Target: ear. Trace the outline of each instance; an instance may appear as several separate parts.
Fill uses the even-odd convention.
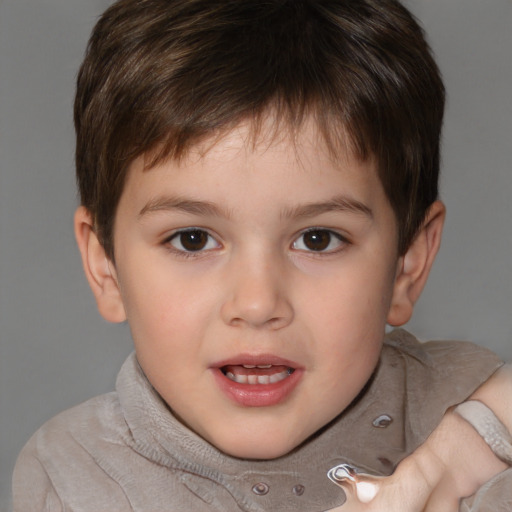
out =
[[[420,296],[423,289],[440,246],[446,211],[442,201],[437,201],[432,204],[418,233],[405,254],[399,259],[390,310],[388,314],[388,324],[395,326],[403,325],[411,318],[414,305]]]
[[[94,225],[91,214],[85,207],[81,206],[76,210],[74,220],[75,237],[81,254],[84,269],[87,279],[95,297],[100,314],[109,322],[119,323],[127,319],[114,266],[107,256],[103,247],[99,241],[94,230]]]

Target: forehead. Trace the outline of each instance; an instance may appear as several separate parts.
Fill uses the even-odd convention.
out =
[[[270,151],[276,154],[286,155],[288,159],[306,168],[308,157],[328,162],[332,165],[340,164],[344,166],[350,161],[358,161],[370,167],[376,167],[375,157],[364,158],[356,151],[348,130],[342,126],[323,126],[317,122],[313,114],[291,120],[288,116],[276,114],[273,109],[269,109],[251,118],[245,118],[231,126],[222,128],[215,132],[201,135],[198,139],[192,139],[178,155],[169,156],[167,147],[160,146],[136,159],[131,166],[146,171],[165,162],[175,167],[185,167],[200,161],[207,163],[242,156],[251,157],[263,156]]]
[[[378,178],[373,160],[362,161],[354,156],[347,139],[338,145],[336,152],[331,151],[314,121],[309,119],[297,131],[268,118],[264,124],[256,125],[251,121],[245,121],[232,128],[210,137],[193,146],[181,159],[167,159],[150,166],[151,159],[142,157],[133,162],[128,174],[121,203],[130,203],[138,208],[140,212],[156,211],[163,205],[208,202],[226,206],[221,209],[225,212],[232,210],[258,211],[263,206],[284,212],[306,207],[310,204],[350,204],[361,212],[369,212],[372,204],[386,201],[383,189]]]

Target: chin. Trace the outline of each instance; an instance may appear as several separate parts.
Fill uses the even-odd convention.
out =
[[[289,439],[285,442],[284,440],[254,439],[250,435],[238,440],[231,439],[225,443],[212,443],[219,449],[230,456],[242,459],[257,460],[269,460],[281,457],[289,453],[300,443],[292,444]]]

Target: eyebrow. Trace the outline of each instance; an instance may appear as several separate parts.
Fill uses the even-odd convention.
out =
[[[231,214],[227,211],[212,203],[205,201],[201,201],[180,197],[157,197],[157,198],[150,200],[140,211],[138,215],[139,219],[149,214],[161,211],[169,211],[176,210],[195,215],[202,216],[213,216],[218,217],[223,216],[229,218]]]
[[[303,218],[313,217],[325,213],[337,211],[353,213],[363,215],[372,219],[373,217],[373,211],[368,206],[361,202],[352,198],[341,195],[340,196],[336,196],[329,200],[324,202],[310,203],[292,208],[286,209],[282,212],[282,217],[287,218]]]
[[[229,211],[213,203],[206,201],[201,201],[180,197],[158,197],[149,201],[140,211],[138,215],[139,219],[149,214],[164,211],[169,211],[176,210],[198,216],[221,217],[230,218],[231,215]],[[289,208],[285,208],[281,213],[281,218],[307,218],[334,211],[348,212],[363,215],[373,219],[373,212],[368,206],[357,200],[344,196],[336,196],[329,200],[316,203],[309,203]]]

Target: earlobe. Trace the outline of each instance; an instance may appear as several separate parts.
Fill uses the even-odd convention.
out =
[[[411,318],[414,306],[421,294],[440,246],[442,232],[446,211],[444,205],[441,201],[435,201],[430,207],[426,216],[425,220],[418,233],[405,254],[399,259],[390,310],[388,316],[388,324],[395,326],[403,325]]]
[[[88,281],[96,300],[99,312],[107,321],[116,323],[123,322],[126,318],[124,307],[114,266],[108,258],[103,247],[99,241],[94,229],[92,217],[88,210],[81,205],[75,212],[74,222],[75,236],[82,259],[83,267]]]

